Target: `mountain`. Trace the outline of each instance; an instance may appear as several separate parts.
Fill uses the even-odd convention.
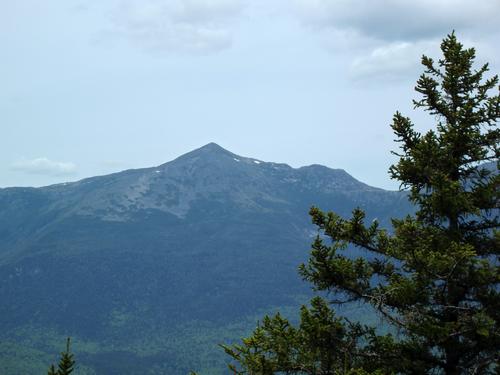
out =
[[[297,266],[307,259],[309,246],[316,233],[306,213],[312,204],[348,216],[355,206],[367,210],[369,220],[377,217],[383,225],[388,225],[390,217],[399,217],[411,211],[405,194],[371,187],[358,181],[343,170],[314,165],[298,168],[236,155],[215,144],[211,143],[157,167],[132,170],[39,188],[0,188],[0,352],[0,372],[5,374],[36,373],[60,351],[66,335],[73,337],[81,374],[135,374],[139,373],[184,374],[193,369],[206,373],[223,373],[223,360],[215,344],[242,336],[262,313],[287,306],[296,306],[310,294],[309,288],[297,275]]]

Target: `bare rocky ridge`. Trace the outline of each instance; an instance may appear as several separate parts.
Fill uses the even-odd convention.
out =
[[[157,167],[125,171],[111,175],[86,179],[78,182],[55,185],[39,189],[53,203],[52,210],[69,210],[71,214],[92,216],[104,220],[115,221],[124,221],[130,219],[130,215],[140,210],[154,209],[170,213],[182,219],[189,212],[192,202],[198,199],[214,198],[218,195],[235,203],[243,209],[266,209],[266,203],[286,203],[287,191],[332,193],[341,192],[354,196],[366,193],[383,193],[380,189],[373,188],[354,179],[343,170],[334,170],[318,165],[314,165],[295,169],[285,164],[263,162],[255,159],[238,156],[212,143]]]

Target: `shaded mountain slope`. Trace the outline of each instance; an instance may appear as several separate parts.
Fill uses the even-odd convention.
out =
[[[354,207],[360,206],[369,213],[368,221],[377,216],[386,226],[390,217],[400,216],[410,210],[404,194],[373,188],[358,181],[345,172],[316,165],[295,169],[285,164],[269,163],[236,155],[215,144],[208,145],[157,167],[133,170],[40,188],[0,188],[0,327],[5,337],[16,338],[21,327],[41,327],[95,342],[126,348],[126,343],[143,340],[152,332],[202,321],[217,325],[239,320],[273,306],[296,305],[297,296],[309,293],[308,287],[296,274],[297,265],[307,258],[310,241],[315,234],[306,212],[314,204],[347,216]],[[184,367],[174,366],[180,354],[175,351],[156,355],[154,361],[174,363],[168,373],[183,373]],[[88,354],[87,359],[92,366],[103,369],[95,354]]]

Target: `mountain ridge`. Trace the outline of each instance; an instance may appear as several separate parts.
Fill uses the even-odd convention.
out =
[[[15,191],[11,189],[38,194],[45,194],[48,200],[63,200],[71,193],[76,194],[74,200],[65,201],[81,214],[94,214],[107,208],[113,211],[103,216],[109,220],[122,220],[126,218],[121,213],[138,208],[143,209],[159,209],[183,218],[189,210],[191,201],[198,195],[209,193],[230,193],[237,196],[236,190],[244,192],[247,197],[260,195],[266,195],[267,186],[254,182],[266,177],[273,179],[272,184],[300,185],[299,189],[318,189],[325,192],[342,189],[354,191],[383,190],[374,188],[360,182],[341,169],[333,169],[315,164],[298,168],[293,168],[286,164],[265,162],[252,158],[240,156],[225,149],[214,143],[210,143],[204,146],[158,166],[126,170],[106,175],[87,178],[75,182],[58,184],[37,188],[7,188],[2,191]],[[307,180],[317,181],[315,186],[308,185]],[[160,193],[147,195],[151,191]],[[186,185],[190,185],[192,189],[186,189]],[[110,199],[111,189],[114,197]],[[251,202],[246,199],[248,204],[256,204]],[[56,203],[56,208],[62,205]]]
[[[296,171],[314,169],[324,169],[330,171],[334,171],[338,173],[343,173],[359,182],[363,183],[356,179],[349,174],[343,168],[332,168],[319,164],[313,164],[297,167],[292,167],[286,163],[268,162],[251,157],[247,157],[236,154],[222,147],[216,143],[211,142],[198,148],[183,154],[171,160],[156,166],[149,167],[131,168],[102,175],[86,177],[76,181],[70,181],[57,183],[38,187],[23,186],[19,186],[0,187],[0,190],[17,189],[38,189],[57,188],[69,186],[86,182],[91,182],[97,179],[114,176],[126,173],[132,173],[140,171],[157,170],[161,170],[169,167],[172,163],[176,163],[202,156],[210,156],[209,160],[214,161],[213,155],[224,156],[235,161],[244,161],[248,164],[252,165],[266,164]]]

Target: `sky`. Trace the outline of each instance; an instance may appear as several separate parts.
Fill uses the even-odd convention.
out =
[[[294,167],[315,164],[344,169],[362,182],[388,189],[398,189],[397,181],[390,180],[387,170],[396,159],[390,152],[397,149],[390,126],[393,114],[398,110],[412,119],[418,130],[425,131],[435,126],[436,119],[413,108],[412,99],[419,99],[413,87],[423,70],[420,64],[422,54],[439,59],[439,42],[454,29],[464,46],[476,48],[478,65],[489,61],[492,75],[500,73],[500,27],[500,0],[105,0],[95,1],[69,0],[0,0],[0,186],[41,186],[111,173],[126,169],[159,165],[212,141],[237,154],[267,161],[286,163]]]

